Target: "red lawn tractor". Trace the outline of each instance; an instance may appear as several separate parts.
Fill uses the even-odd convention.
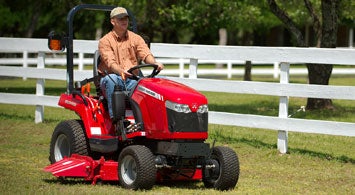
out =
[[[205,142],[208,137],[208,109],[206,97],[197,91],[185,85],[163,78],[155,77],[158,73],[157,66],[152,64],[138,65],[128,71],[134,73],[136,69],[151,68],[152,74],[145,76],[141,74],[131,77],[139,82],[131,91],[114,90],[113,99],[113,109],[114,117],[112,121],[108,115],[107,103],[100,89],[97,67],[100,57],[97,51],[94,56],[93,77],[82,81],[74,82],[73,73],[73,17],[76,12],[83,9],[111,11],[115,6],[89,5],[78,5],[69,12],[67,17],[68,29],[67,35],[61,37],[52,32],[49,37],[49,45],[51,49],[62,50],[67,49],[67,92],[60,96],[59,105],[76,113],[81,119],[63,121],[57,125],[53,133],[50,144],[50,165],[43,169],[59,178],[82,178],[94,184],[98,181],[118,181],[122,187],[129,189],[151,189],[156,182],[181,180],[190,181],[202,181],[206,187],[221,190],[233,189],[236,185],[239,177],[239,163],[237,155],[232,149],[222,146],[215,146]],[[96,88],[96,95],[91,95],[89,91],[89,83],[94,83]],[[133,31],[136,31],[135,19],[129,10]]]

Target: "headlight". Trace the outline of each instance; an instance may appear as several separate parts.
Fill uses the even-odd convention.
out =
[[[166,107],[177,112],[188,113],[192,112],[191,111],[188,105],[184,104],[179,104],[174,102],[168,101],[166,101]]]
[[[199,107],[197,111],[199,113],[207,113],[208,111],[208,106],[209,105],[205,104],[200,106]]]

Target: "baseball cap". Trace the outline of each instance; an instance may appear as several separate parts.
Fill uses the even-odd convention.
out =
[[[110,14],[110,18],[112,18],[116,16],[116,17],[121,18],[128,16],[128,13],[126,9],[122,7],[117,7],[113,9]]]

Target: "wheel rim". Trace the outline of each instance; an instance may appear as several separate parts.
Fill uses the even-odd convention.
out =
[[[123,158],[120,170],[122,177],[122,178],[125,183],[129,185],[133,183],[136,179],[137,175],[137,166],[136,162],[132,156],[128,155]]]
[[[213,180],[217,180],[220,176],[221,171],[220,168],[221,170],[220,163],[215,159],[211,159],[209,163],[211,164],[209,165],[214,165],[214,168],[213,168],[206,170],[208,172],[206,172],[209,179]]]
[[[65,157],[69,157],[70,155],[70,146],[68,138],[63,134],[62,134],[58,136],[56,142],[55,141],[54,154],[55,160],[56,162],[63,159]]]

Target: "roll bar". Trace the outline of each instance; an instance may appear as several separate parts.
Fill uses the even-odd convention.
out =
[[[67,93],[72,93],[74,89],[73,62],[73,25],[74,15],[79,11],[84,9],[89,10],[110,11],[117,6],[104,5],[86,4],[81,4],[83,5],[78,5],[72,8],[69,12],[67,16],[67,32],[68,30],[66,37],[64,37],[64,44],[67,49]],[[133,32],[137,32],[137,26],[135,18],[131,11],[127,9],[127,11],[129,15],[132,26],[132,30]]]

